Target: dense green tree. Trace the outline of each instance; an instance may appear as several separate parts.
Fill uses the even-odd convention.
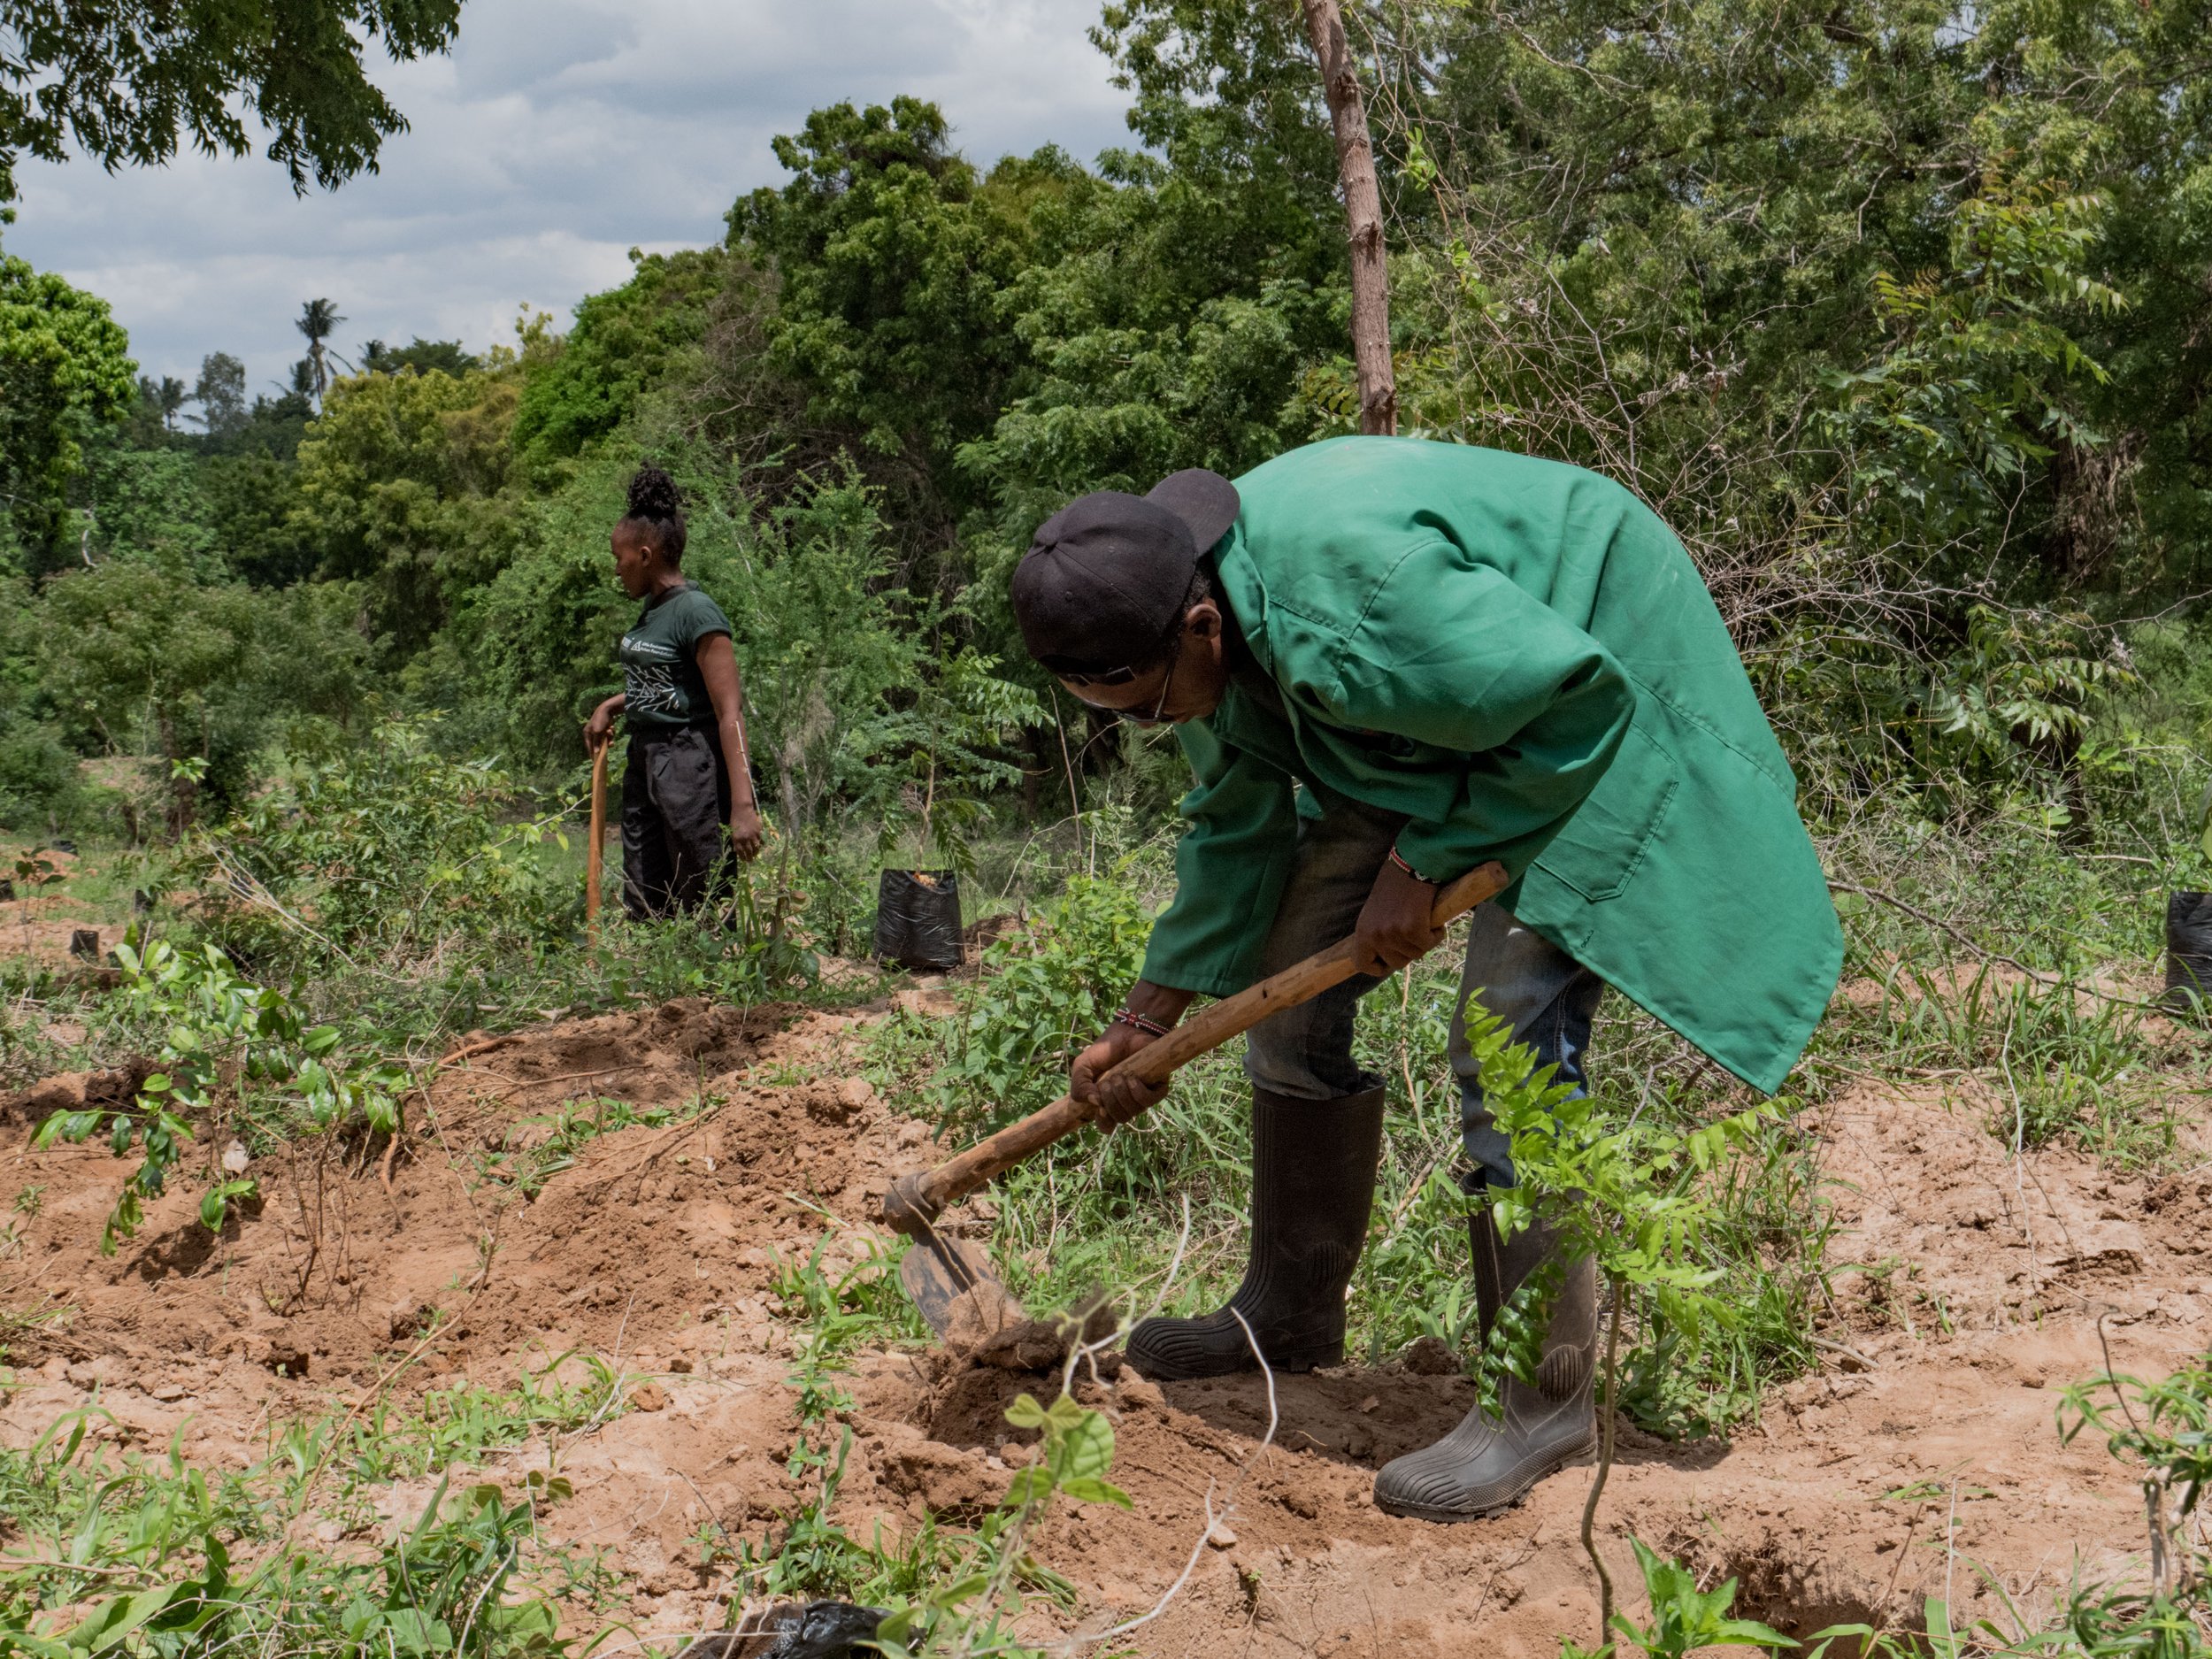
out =
[[[710,305],[728,281],[731,257],[718,249],[662,255],[633,254],[633,277],[621,287],[587,297],[578,306],[574,327],[557,345],[547,339],[534,357],[526,349],[526,379],[513,430],[513,442],[534,483],[553,486],[564,476],[564,465],[612,433],[636,411],[640,401],[696,357],[709,326]]]
[[[173,832],[189,826],[204,787],[229,800],[247,783],[253,750],[289,720],[316,715],[350,719],[361,689],[362,648],[349,594],[342,587],[303,587],[284,595],[259,594],[240,585],[201,583],[151,563],[119,559],[52,580],[42,597],[44,627],[37,657],[45,694],[82,744],[115,754],[151,756],[159,768]]]
[[[213,540],[229,569],[251,585],[283,588],[314,576],[320,552],[305,521],[300,516],[296,468],[266,450],[250,450],[209,456],[201,462],[196,482]]]
[[[58,275],[35,272],[26,261],[0,250],[0,507],[29,559],[41,570],[58,557],[67,487],[81,468],[84,444],[100,426],[120,418],[131,408],[136,391],[126,332],[112,320],[107,303],[71,286]]]
[[[317,412],[307,393],[288,390],[275,396],[257,396],[237,420],[224,430],[207,434],[204,449],[210,455],[261,455],[288,463],[293,458]]]
[[[245,368],[240,360],[228,353],[216,352],[204,357],[200,372],[188,400],[200,405],[197,414],[187,418],[197,422],[209,440],[219,441],[227,437],[243,426],[248,419]]]
[[[868,455],[898,459],[929,480],[956,513],[964,491],[950,464],[957,444],[988,430],[1023,360],[999,299],[1028,260],[1023,190],[988,190],[972,165],[949,148],[948,125],[935,105],[901,96],[887,107],[841,104],[812,112],[799,134],[775,139],[776,157],[796,176],[780,189],[762,188],[741,199],[729,213],[732,242],[773,265],[780,281],[766,337],[772,363],[809,391],[808,419],[849,431]],[[1051,187],[1080,175],[1054,151],[1033,162],[1019,183]]]
[[[1955,8],[1926,0],[1794,0],[1750,14],[1713,0],[1671,0],[1626,24],[1607,0],[1550,0],[1484,9],[1420,5],[1370,16],[1391,96],[1385,97],[1412,403],[1431,430],[1585,461],[1628,480],[1686,530],[1712,568],[1766,566],[1855,521],[1854,488],[1891,476],[1903,426],[1829,422],[1838,403],[1864,406],[1871,386],[1919,374],[1954,422],[1992,420],[2011,435],[1955,476],[1982,503],[1972,512],[1918,513],[1892,568],[2046,588],[2132,557],[2177,576],[2208,551],[2195,478],[2206,457],[2199,410],[2211,301],[2199,280],[2212,230],[2202,211],[2208,103],[2198,58],[2212,9],[2197,0]]]
[[[0,826],[19,830],[54,831],[77,802],[78,760],[51,718],[54,712],[38,658],[44,618],[34,601],[27,580],[19,575],[0,575]]]
[[[375,165],[382,139],[406,129],[406,119],[366,78],[363,56],[370,40],[382,55],[401,63],[449,50],[456,35],[461,0],[235,0],[227,4],[179,6],[162,0],[0,0],[0,202],[14,197],[13,165],[19,153],[62,161],[73,144],[107,167],[165,164],[186,141],[206,153],[245,154],[251,142],[241,112],[249,108],[268,134],[267,156],[286,167],[297,191],[312,180],[327,188]]]
[[[159,380],[142,375],[139,380],[139,402],[152,405],[159,427],[165,432],[174,431],[176,417],[188,399],[188,394],[183,382],[173,377],[162,376]]]
[[[377,339],[367,342],[362,349],[357,367],[364,373],[396,373],[410,368],[421,372],[435,370],[457,377],[467,371],[483,366],[480,358],[466,350],[459,341],[431,341],[418,334],[407,346],[394,348]]]
[[[90,448],[77,509],[81,549],[94,563],[114,559],[151,564],[193,581],[224,581],[232,572],[203,488],[204,467],[197,458],[178,445],[146,446],[110,441]]]
[[[514,354],[507,351],[493,367],[453,376],[440,371],[353,376],[334,382],[321,413],[299,447],[292,531],[317,553],[319,575],[366,583],[373,624],[391,651],[405,654],[419,649],[444,621],[457,595],[489,580],[513,549],[517,522],[508,488],[515,467],[511,436],[522,373]]]

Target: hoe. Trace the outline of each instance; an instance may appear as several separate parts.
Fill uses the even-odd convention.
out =
[[[942,1234],[934,1225],[945,1209],[1001,1173],[1056,1141],[1089,1121],[1088,1109],[1065,1096],[998,1132],[934,1168],[899,1176],[881,1199],[882,1214],[892,1227],[916,1240],[901,1266],[902,1285],[941,1339],[951,1328],[962,1297],[993,1327],[1023,1317],[979,1246]],[[1354,942],[1348,938],[1207,1009],[1121,1064],[1113,1074],[1127,1073],[1155,1086],[1165,1082],[1175,1071],[1280,1010],[1299,1004],[1355,975]],[[1486,863],[1439,891],[1432,910],[1431,924],[1438,929],[1501,892],[1509,883],[1502,866]]]

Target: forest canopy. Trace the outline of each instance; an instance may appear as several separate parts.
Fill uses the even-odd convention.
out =
[[[626,282],[582,300],[566,333],[528,315],[504,345],[369,342],[329,368],[316,334],[290,391],[248,398],[237,359],[211,349],[195,386],[140,379],[103,303],[10,257],[0,269],[8,620],[0,678],[0,815],[49,827],[119,810],[74,765],[101,754],[145,757],[156,786],[187,762],[231,801],[309,724],[357,732],[373,713],[439,714],[437,742],[553,782],[574,774],[581,717],[613,684],[611,644],[627,613],[604,552],[625,476],[642,458],[668,466],[695,504],[690,568],[732,614],[754,700],[768,800],[803,815],[900,795],[913,751],[970,734],[985,795],[1067,770],[1003,605],[1004,578],[1037,522],[1074,495],[1203,465],[1233,475],[1293,445],[1356,428],[1346,250],[1326,112],[1294,10],[1187,0],[1109,4],[1093,34],[1130,98],[1131,144],[1085,163],[1056,149],[991,159],[959,154],[944,111],[915,98],[822,108],[774,146],[788,181],[740,196],[717,245],[634,259]],[[2082,753],[2144,651],[2172,650],[2212,564],[2212,303],[2205,4],[2156,0],[1953,9],[1911,0],[1792,0],[1754,14],[1710,0],[1637,10],[1568,0],[1474,8],[1417,3],[1348,8],[1382,171],[1402,429],[1576,461],[1624,482],[1664,515],[1701,561],[1821,814],[1895,791],[1939,815],[2024,803],[2071,822],[2085,810]],[[338,61],[279,158],[318,173],[369,165],[391,112]],[[145,45],[120,13],[112,45],[150,75],[252,77],[257,47],[187,64]],[[452,8],[365,8],[353,19],[411,50],[442,50]],[[188,649],[113,638],[153,596]],[[171,101],[194,141],[234,146],[180,81]],[[21,121],[109,120],[40,97]],[[109,121],[113,155],[163,142]]]

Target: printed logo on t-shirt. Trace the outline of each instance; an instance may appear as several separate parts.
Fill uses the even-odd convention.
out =
[[[627,710],[634,715],[656,716],[680,716],[686,712],[684,695],[675,683],[672,667],[651,664],[635,664],[626,666],[626,687]]]

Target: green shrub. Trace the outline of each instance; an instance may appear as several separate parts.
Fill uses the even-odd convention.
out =
[[[0,826],[11,829],[44,828],[68,820],[79,793],[77,761],[52,726],[18,716],[0,715]]]
[[[403,963],[431,950],[446,938],[541,940],[566,931],[575,920],[575,895],[557,893],[537,849],[549,839],[565,846],[553,815],[531,816],[541,803],[491,761],[456,762],[436,751],[426,722],[396,720],[379,726],[365,744],[331,749],[302,763],[197,847],[201,872],[216,897],[241,895],[288,921],[296,932],[348,959],[371,953],[387,964]]]
[[[961,992],[960,1016],[949,1028],[950,1048],[934,1079],[939,1102],[947,1120],[966,1125],[995,1125],[1033,1110],[1061,1094],[1072,1057],[1099,1034],[1141,969],[1152,918],[1134,891],[1117,877],[1078,876],[1037,912],[1026,928],[1004,936],[986,949],[980,977]]]
[[[130,1109],[64,1111],[49,1118],[35,1133],[33,1146],[85,1141],[106,1122],[108,1143],[118,1158],[137,1145],[142,1161],[126,1180],[103,1231],[100,1248],[109,1254],[142,1225],[144,1200],[160,1196],[195,1125],[215,1112],[220,1097],[235,1097],[243,1129],[257,1120],[279,1135],[365,1132],[390,1135],[400,1127],[398,1096],[407,1080],[404,1070],[382,1064],[349,1064],[339,1057],[340,1031],[333,1025],[309,1026],[290,997],[242,978],[215,946],[183,952],[157,939],[140,952],[131,943],[119,947],[129,1011],[143,1026],[161,1033],[156,1071],[146,1076]],[[201,1203],[200,1220],[211,1231],[221,1229],[229,1202],[255,1195],[255,1183],[234,1178],[212,1179]]]

